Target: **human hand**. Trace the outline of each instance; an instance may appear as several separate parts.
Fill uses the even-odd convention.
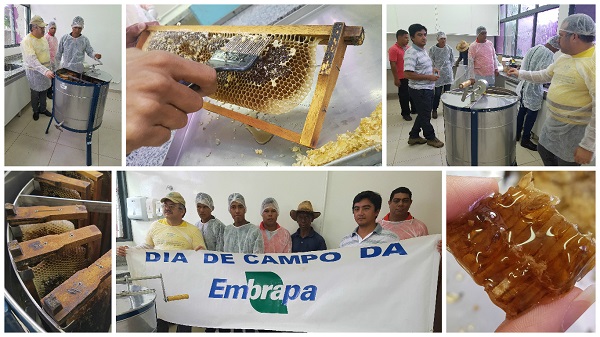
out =
[[[440,240],[439,240],[436,245],[436,248],[438,252],[439,253],[441,254],[442,245],[442,241]]]
[[[438,76],[438,78],[440,74],[440,70],[436,68],[433,68],[433,74]]]
[[[470,78],[472,79],[469,79],[471,83],[471,85],[475,84],[475,82],[476,82],[474,78]]]
[[[447,191],[446,195],[447,205],[447,223],[450,223],[459,218],[459,216],[468,211],[470,206],[482,198],[491,194],[498,192],[498,185],[495,179],[491,178],[454,176],[447,176]]]
[[[495,72],[495,76],[499,76],[499,70],[497,69],[496,68],[494,74]]]
[[[187,123],[187,114],[201,109],[203,104],[203,96],[208,96],[216,91],[216,71],[210,67],[178,56],[164,51],[155,51],[145,52],[135,48],[127,48],[127,62],[126,137],[126,149],[128,153],[142,146],[158,146],[169,140],[172,130],[184,127]],[[180,79],[200,86],[200,91],[195,91],[180,83]]]
[[[578,146],[575,151],[574,159],[576,163],[581,164],[587,164],[591,162],[594,153],[583,148],[579,146]]]
[[[429,80],[433,81],[437,81],[439,79],[439,75],[433,74],[434,75],[429,75]]]
[[[194,249],[196,251],[201,250],[205,250],[207,249],[203,246],[200,245]]]
[[[44,74],[44,76],[50,79],[51,79],[55,77],[54,72],[50,71],[52,70],[47,70]]]
[[[149,26],[159,25],[159,22],[155,21],[150,22],[142,22],[134,24],[126,28],[126,48],[136,47],[137,41],[142,32]]]
[[[519,72],[516,68],[509,68],[507,71],[507,75],[517,77],[518,79]]]
[[[394,78],[394,85],[397,87],[399,87],[400,83],[400,80],[396,78],[395,80]]]
[[[595,285],[591,285],[584,291],[576,287],[567,293],[558,298],[546,300],[513,319],[508,319],[501,323],[495,332],[565,332],[595,301]]]
[[[127,249],[129,249],[129,247],[127,246],[120,246],[116,248],[118,249],[117,250],[116,255],[119,256],[126,256]]]
[[[101,59],[101,54],[98,53],[94,55],[96,59]]]

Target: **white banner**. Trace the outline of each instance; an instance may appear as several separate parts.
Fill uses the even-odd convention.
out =
[[[162,274],[167,296],[187,294],[189,299],[165,302],[159,279],[135,282],[145,287],[156,289],[158,318],[174,323],[204,327],[251,329],[265,329],[285,331],[363,331],[426,332],[432,330],[440,255],[435,248],[441,235],[430,235],[377,246],[349,248],[303,253],[281,254],[237,254],[203,251],[151,251],[130,249],[127,254],[127,261],[132,277],[148,276]]]

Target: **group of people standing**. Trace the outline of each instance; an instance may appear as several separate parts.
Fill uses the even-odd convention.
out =
[[[326,250],[327,246],[323,237],[312,228],[313,221],[320,216],[321,212],[315,211],[310,200],[302,201],[296,209],[290,210],[289,215],[298,225],[297,231],[292,234],[278,223],[280,209],[276,200],[270,197],[263,200],[261,207],[262,222],[257,226],[246,220],[246,199],[239,193],[232,193],[228,198],[228,206],[233,223],[227,226],[213,215],[214,203],[211,195],[201,192],[196,195],[195,204],[200,220],[194,225],[183,220],[186,213],[186,202],[179,192],[171,192],[161,200],[164,218],[154,222],[147,234],[144,243],[137,248],[162,250],[179,249],[203,249],[233,253],[257,254],[268,253],[290,253]],[[393,242],[414,237],[428,235],[427,225],[412,216],[409,211],[412,200],[412,192],[405,186],[392,191],[388,205],[391,211],[378,222],[377,218],[381,209],[382,199],[378,193],[371,191],[363,191],[353,199],[353,212],[357,227],[352,233],[342,239],[340,247],[354,246],[363,243],[374,243]],[[122,246],[117,249],[118,255],[124,256],[129,246]],[[382,234],[385,240],[378,239]]]
[[[444,143],[436,137],[431,118],[437,119],[439,105],[442,93],[449,90],[454,81],[453,63],[455,65],[453,49],[447,43],[447,35],[441,31],[436,34],[437,43],[426,51],[425,46],[427,42],[427,28],[420,24],[414,24],[409,27],[408,32],[402,29],[397,31],[396,36],[397,41],[389,50],[389,59],[395,84],[398,88],[398,93],[401,109],[401,114],[404,120],[409,121],[413,120],[410,114],[418,114],[409,135],[408,145],[426,144],[438,148],[444,147]],[[468,67],[467,77],[474,83],[476,79],[486,79],[489,85],[493,85],[498,71],[493,44],[487,40],[487,31],[483,26],[476,28],[477,39],[470,46],[464,41],[456,47],[461,55],[456,64],[463,60]],[[409,35],[413,46],[408,45]],[[423,137],[419,136],[422,130]]]
[[[30,19],[30,32],[21,43],[22,54],[25,71],[30,87],[33,119],[38,120],[40,114],[50,117],[52,114],[46,109],[46,98],[52,98],[52,79],[56,76],[54,72],[60,68],[65,68],[81,74],[84,69],[83,62],[86,53],[92,58],[101,59],[101,54],[95,52],[86,36],[81,34],[84,27],[84,19],[78,15],[74,18],[71,27],[73,32],[63,35],[59,42],[55,35],[57,28],[56,23],[52,21],[47,24],[38,14]],[[49,27],[46,35],[46,27]]]
[[[213,199],[209,194],[201,192],[196,195],[195,201],[196,209],[201,220],[194,225],[182,219],[186,213],[186,201],[179,192],[170,192],[161,200],[164,218],[152,223],[144,242],[136,247],[140,249],[173,250],[206,250],[248,254],[277,253],[294,253],[327,250],[325,239],[311,227],[313,222],[322,212],[314,211],[312,203],[308,200],[302,201],[296,209],[290,210],[289,215],[298,225],[298,230],[292,234],[278,223],[280,209],[276,200],[270,197],[263,200],[261,207],[262,222],[258,226],[246,220],[246,199],[239,193],[231,193],[228,198],[228,206],[233,223],[227,226],[211,213],[215,210]],[[377,222],[382,204],[382,198],[378,193],[371,191],[363,191],[354,197],[352,210],[357,227],[341,240],[340,247],[362,246],[394,242],[415,237],[428,235],[427,225],[412,216],[409,211],[412,201],[412,193],[407,187],[400,187],[392,191],[388,204],[390,212]],[[158,332],[168,332],[169,322],[158,319]],[[119,246],[116,255],[123,256],[127,255],[128,246]],[[177,332],[191,332],[191,326],[177,325]],[[437,250],[441,252],[441,240],[437,245]],[[215,332],[210,327],[206,332]]]
[[[516,141],[523,147],[533,151],[538,151],[545,166],[570,166],[590,163],[594,156],[595,149],[595,22],[587,14],[573,14],[562,21],[557,36],[553,36],[545,43],[533,47],[526,54],[519,70],[512,68],[506,71],[507,75],[518,77],[521,81],[516,89],[521,101],[516,121]],[[488,86],[493,86],[499,73],[497,56],[493,43],[487,39],[487,29],[481,26],[476,29],[476,40],[469,45],[464,40],[456,46],[461,56],[454,62],[453,50],[446,43],[445,32],[437,32],[437,43],[426,51],[427,29],[422,24],[412,24],[407,31],[399,29],[396,34],[397,41],[389,50],[389,59],[398,93],[403,120],[412,121],[411,113],[417,115],[409,135],[408,145],[427,144],[434,147],[444,147],[443,142],[436,138],[435,131],[431,123],[431,118],[436,118],[441,94],[449,89],[454,80],[452,65],[458,66],[462,59],[466,68],[466,77],[473,84],[478,80],[485,80]],[[546,99],[549,115],[543,123],[537,146],[531,139],[531,132],[544,98],[543,83],[551,83]],[[409,35],[413,46],[408,46]],[[554,57],[560,51],[561,57]]]

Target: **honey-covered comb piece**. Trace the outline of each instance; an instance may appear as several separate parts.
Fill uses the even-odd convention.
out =
[[[477,284],[483,286],[493,303],[506,312],[508,318],[514,317],[527,310],[544,299],[552,298],[565,293],[572,289],[577,281],[595,267],[595,241],[591,234],[583,234],[578,231],[577,225],[569,222],[554,207],[559,203],[558,199],[535,188],[532,181],[531,172],[521,178],[517,186],[510,187],[506,193],[502,194],[497,193],[478,202],[467,212],[447,226],[447,247],[459,263],[471,276]]]

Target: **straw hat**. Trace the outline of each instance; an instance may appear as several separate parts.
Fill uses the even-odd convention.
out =
[[[297,220],[297,212],[301,212],[312,213],[314,217],[314,219],[318,218],[321,214],[320,212],[314,212],[313,209],[312,205],[310,201],[306,200],[306,201],[301,202],[298,207],[297,210],[291,210],[290,213],[291,218],[295,221]]]
[[[467,50],[469,48],[469,44],[466,41],[462,40],[461,42],[457,44],[456,48],[459,52],[463,52]]]

